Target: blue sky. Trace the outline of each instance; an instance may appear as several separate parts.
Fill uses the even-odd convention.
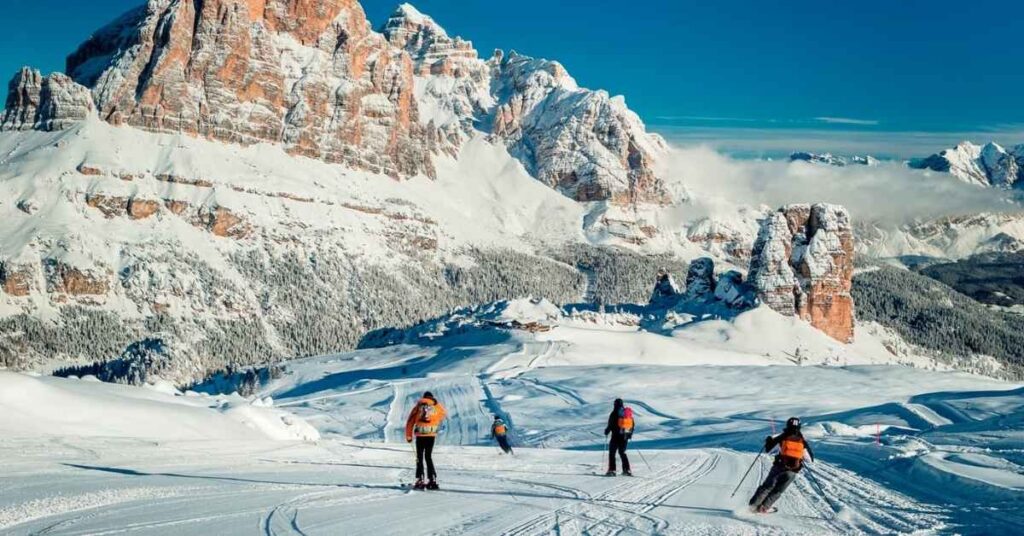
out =
[[[607,0],[565,1],[422,0],[413,3],[448,29],[473,41],[486,56],[496,47],[560,60],[582,85],[625,95],[629,104],[650,124],[669,133],[687,128],[856,130],[867,131],[957,131],[1017,130],[1024,121],[1024,42],[1021,38],[1024,2],[980,0],[971,1],[871,0],[857,2],[788,0],[676,1],[669,0],[613,1]],[[49,71],[63,69],[63,57],[100,25],[141,1],[137,0],[5,0],[4,16],[0,23],[0,76],[7,78],[23,63]],[[380,24],[397,3],[392,0],[364,0],[363,5],[375,27]]]

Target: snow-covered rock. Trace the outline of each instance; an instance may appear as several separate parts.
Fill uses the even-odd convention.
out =
[[[842,167],[851,164],[858,165],[876,166],[879,162],[877,159],[869,155],[855,155],[848,158],[827,153],[794,152],[789,157],[791,162],[800,161]]]
[[[434,20],[403,3],[380,29],[391,43],[409,53],[420,77],[418,93],[422,109],[431,112],[420,119],[429,121],[442,145],[455,146],[478,124],[496,141],[504,144],[536,178],[578,201],[610,201],[621,204],[641,202],[663,203],[668,199],[662,180],[654,171],[657,160],[668,148],[659,136],[647,132],[639,117],[627,108],[623,98],[581,88],[558,62],[498,51],[488,61],[480,60],[469,42],[457,37],[451,38]]]
[[[681,293],[680,289],[669,271],[661,268],[658,272],[654,289],[649,300],[649,304],[656,306],[660,304],[670,304],[677,300]]]
[[[371,29],[359,2],[335,0],[212,0],[200,3],[151,0],[98,31],[67,58],[67,76],[58,73],[46,77],[26,67],[14,77],[2,125],[5,130],[65,128],[95,112],[105,121],[160,132],[184,133],[230,143],[279,143],[289,152],[395,177],[435,176],[434,153],[456,154],[478,132],[504,145],[539,180],[578,201],[610,201],[622,204],[667,201],[667,194],[653,167],[667,147],[660,137],[647,133],[638,116],[627,108],[622,98],[580,88],[557,62],[499,53],[484,62],[468,41],[450,37],[439,25],[410,5],[402,4],[377,33]]]
[[[947,149],[922,159],[911,160],[907,165],[916,169],[927,169],[939,172],[948,172],[963,181],[972,184],[1005,188],[1016,187],[1024,178],[1024,143],[1007,149],[993,142],[982,145],[974,144],[968,141],[963,141],[953,148]]]
[[[395,176],[434,175],[427,134],[418,122],[412,68],[409,58],[372,31],[358,2],[331,0],[214,0],[203,2],[148,1],[94,34],[67,58],[67,73],[78,83],[89,88],[101,119],[157,132],[181,132],[227,142],[248,144],[271,142],[283,144],[289,152]],[[65,113],[58,118],[67,121],[75,118]]]
[[[765,219],[754,247],[749,270],[749,282],[755,287],[762,302],[783,315],[800,317],[839,341],[848,342],[853,339],[854,305],[850,292],[852,285],[854,248],[852,227],[849,216],[844,208],[828,204],[798,204],[785,206]]]
[[[711,258],[703,257],[691,262],[688,269],[685,282],[685,300],[703,299],[714,294],[715,290],[714,269],[714,262]]]
[[[24,66],[9,83],[9,92],[4,113],[0,122],[0,130],[58,130],[85,119],[94,113],[94,105],[88,89],[80,85],[62,73],[54,73],[45,77],[38,71]]]

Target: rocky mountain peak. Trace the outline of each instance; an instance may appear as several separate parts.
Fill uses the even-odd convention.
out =
[[[913,168],[930,170],[940,172],[947,172],[965,182],[982,186],[991,186],[1003,188],[1013,188],[1024,183],[1024,144],[1007,149],[993,141],[980,146],[965,140],[953,147],[924,158],[911,160],[908,165]]]
[[[181,132],[225,142],[248,144],[267,142],[283,144],[289,152],[397,177],[433,173],[427,133],[419,124],[410,58],[372,30],[359,3],[353,0],[206,0],[202,2],[151,0],[145,6],[130,11],[93,35],[67,58],[67,71],[76,83],[88,88],[101,120],[157,132]]]
[[[609,97],[607,92],[582,89],[559,62],[529,57],[511,50],[507,55],[497,50],[488,61],[481,60],[469,41],[450,36],[434,20],[405,3],[396,10],[380,30],[390,42],[411,55],[418,77],[421,110],[431,111],[420,118],[433,132],[441,147],[454,154],[465,140],[481,130],[494,142],[503,144],[535,177],[577,201],[610,201],[614,203],[663,202],[667,199],[661,180],[654,175],[654,163],[668,149],[660,137],[648,133],[637,115],[627,108],[623,99]]]
[[[62,129],[72,123],[85,119],[94,112],[93,102],[88,89],[78,84],[62,73],[54,73],[44,77],[39,71],[24,66],[11,80],[4,114],[0,120],[0,130],[42,130],[46,131]]]
[[[841,342],[850,342],[853,338],[854,303],[850,292],[852,287],[854,246],[852,225],[846,209],[837,205],[823,204],[792,204],[781,208],[764,219],[753,249],[749,270],[749,282],[756,290],[760,301],[781,314],[799,317]]]
[[[653,167],[667,147],[660,137],[650,134],[622,98],[581,88],[560,63],[509,52],[482,61],[470,41],[449,35],[438,23],[409,4],[401,4],[375,33],[357,0],[151,0],[97,31],[67,58],[67,75],[44,76],[29,69],[15,75],[2,126],[6,130],[59,129],[94,114],[106,122],[157,132],[181,133],[236,144],[276,143],[291,153],[395,177],[434,176],[433,154],[443,152],[455,157],[468,139],[479,135],[504,146],[535,178],[577,201],[606,201],[622,205],[667,202],[667,194]]]
[[[478,60],[478,55],[471,42],[458,38],[450,38],[446,31],[429,16],[425,15],[406,2],[398,7],[379,30],[391,44],[408,52],[413,59],[416,73],[420,75],[452,75],[461,76],[467,74],[456,70],[475,67],[459,60]]]

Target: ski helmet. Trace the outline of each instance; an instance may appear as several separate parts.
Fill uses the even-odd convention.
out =
[[[790,429],[799,429],[801,425],[801,420],[797,417],[790,417],[786,422],[786,427]]]

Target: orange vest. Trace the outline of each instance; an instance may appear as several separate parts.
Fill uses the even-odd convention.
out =
[[[507,431],[506,426],[503,424],[499,424],[494,426],[494,428],[493,432],[495,435],[502,436],[506,435]]]
[[[783,440],[780,445],[780,454],[784,457],[792,458],[798,460],[802,460],[804,455],[805,447],[802,438],[789,437]]]

